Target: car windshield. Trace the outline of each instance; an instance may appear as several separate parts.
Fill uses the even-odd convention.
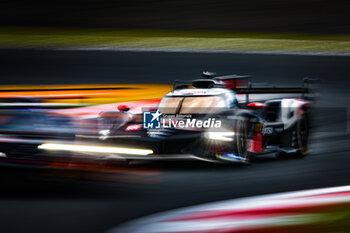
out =
[[[159,108],[160,112],[167,114],[177,114],[175,113],[184,114],[201,114],[214,113],[219,111],[227,107],[225,99],[221,96],[194,96],[196,97],[190,96],[192,97],[164,97],[160,103]]]

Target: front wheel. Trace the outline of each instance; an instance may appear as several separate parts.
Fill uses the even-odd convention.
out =
[[[227,127],[234,133],[230,141],[227,141],[226,147],[222,150],[226,152],[224,152],[217,154],[217,158],[224,161],[237,162],[248,164],[250,163],[252,158],[251,154],[248,150],[248,141],[251,137],[252,125],[247,117],[243,116],[237,116],[235,120],[232,123],[231,127]]]
[[[247,119],[241,118],[243,119],[238,119],[235,125],[234,150],[235,154],[241,157],[243,161],[249,163],[251,159],[251,156],[248,150],[248,141],[250,128],[249,123]]]

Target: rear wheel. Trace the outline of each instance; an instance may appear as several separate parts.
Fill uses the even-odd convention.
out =
[[[308,118],[306,114],[303,114],[301,118],[297,123],[296,128],[296,133],[297,145],[298,149],[297,156],[301,157],[305,157],[308,154],[309,150],[309,127]]]
[[[283,152],[279,152],[276,154],[276,158],[280,159],[281,158],[285,158],[291,156],[296,156],[301,158],[306,156],[308,154],[309,150],[309,121],[308,117],[306,113],[304,113],[297,122],[294,129],[293,128],[293,133],[291,136],[292,145],[294,142],[295,146],[294,147],[297,151],[294,153]]]

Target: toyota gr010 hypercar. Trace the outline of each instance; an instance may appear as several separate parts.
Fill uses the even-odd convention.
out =
[[[128,106],[119,106],[118,111],[101,112],[99,120],[99,140],[110,145],[120,145],[135,149],[140,148],[147,149],[148,153],[120,156],[124,159],[172,159],[188,157],[211,161],[232,161],[249,162],[255,155],[270,153],[275,153],[280,156],[284,154],[293,154],[301,157],[306,156],[309,150],[310,118],[313,95],[310,90],[312,85],[310,79],[304,79],[303,87],[278,87],[260,86],[247,81],[251,77],[234,75],[224,76],[218,76],[212,73],[204,72],[203,78],[190,81],[175,81],[174,90],[165,95],[159,103],[157,108],[150,111],[134,114],[130,112]]]

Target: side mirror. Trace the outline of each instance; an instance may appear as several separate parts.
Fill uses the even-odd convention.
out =
[[[256,109],[260,109],[264,107],[266,105],[264,103],[258,102],[254,102],[250,103],[246,106],[249,108]]]
[[[117,108],[119,111],[126,112],[130,110],[130,109],[131,108],[126,105],[119,105]]]

